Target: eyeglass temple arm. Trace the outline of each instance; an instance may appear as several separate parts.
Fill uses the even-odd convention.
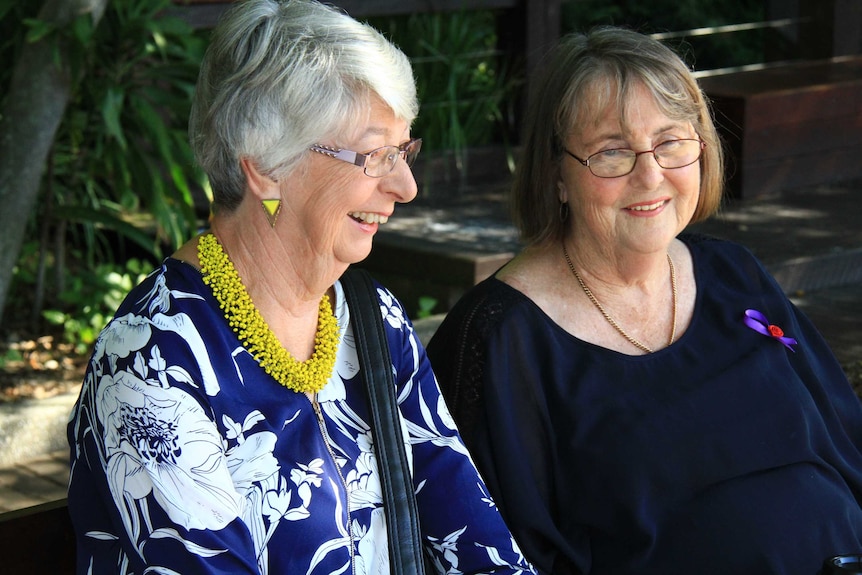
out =
[[[312,150],[320,153],[355,165],[360,167],[364,167],[367,160],[367,156],[363,154],[348,150],[341,150],[321,145],[314,145]]]
[[[589,159],[582,159],[577,156],[564,147],[563,151],[571,157],[580,163],[584,166],[589,167]]]

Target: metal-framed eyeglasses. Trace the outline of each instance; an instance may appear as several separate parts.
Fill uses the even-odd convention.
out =
[[[412,166],[421,148],[422,138],[413,138],[408,141],[397,146],[392,145],[380,147],[365,153],[336,148],[320,144],[312,145],[309,149],[335,159],[350,163],[363,168],[365,174],[370,177],[379,178],[387,175],[394,169],[399,158],[403,159],[408,166]]]
[[[673,169],[685,167],[698,161],[701,157],[706,144],[698,139],[676,139],[663,142],[652,149],[639,152],[625,148],[609,149],[591,155],[583,160],[564,147],[563,151],[589,169],[592,174],[601,178],[612,178],[621,177],[629,174],[634,170],[638,156],[645,154],[652,154],[660,167],[667,169]]]

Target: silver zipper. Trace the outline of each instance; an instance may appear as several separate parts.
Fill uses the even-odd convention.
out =
[[[323,416],[317,397],[316,392],[310,402],[317,417],[318,426],[328,453],[336,470],[345,494],[345,508],[347,515],[347,529],[349,540],[349,549],[351,569],[351,573],[355,575],[355,565],[354,540],[352,530],[352,525],[350,505],[350,496],[346,482],[343,476],[335,455],[330,445],[328,434],[325,427]]]

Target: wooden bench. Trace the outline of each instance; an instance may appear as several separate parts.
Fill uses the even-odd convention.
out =
[[[508,197],[509,179],[499,179],[506,172],[504,167],[494,170],[497,180],[486,178],[483,185],[462,189],[448,197],[442,189],[432,202],[418,202],[396,207],[393,219],[377,232],[370,255],[358,265],[366,269],[397,296],[412,319],[417,319],[419,298],[428,297],[436,300],[435,314],[448,311],[466,291],[492,274],[522,249],[515,228],[508,215]],[[420,174],[426,169],[436,169],[439,165],[435,157],[429,165],[414,164],[414,173]],[[470,166],[490,165],[494,163],[491,157],[483,157]]]
[[[75,539],[66,499],[63,499],[26,508],[7,512],[0,514],[0,573],[35,575],[73,575],[75,571]]]
[[[466,249],[460,246],[434,244],[421,239],[379,232],[370,255],[357,266],[367,269],[379,281],[394,293],[403,304],[409,317],[414,318],[418,317],[417,303],[421,297],[431,297],[437,301],[435,312],[448,311],[467,290],[494,273],[514,256],[514,250],[486,251],[479,249]]]
[[[728,160],[729,189],[732,195],[741,198],[776,195],[794,188],[862,177],[862,56],[850,56],[825,60],[797,62],[759,70],[738,72],[702,78],[700,84],[713,103],[719,129],[730,149]]]

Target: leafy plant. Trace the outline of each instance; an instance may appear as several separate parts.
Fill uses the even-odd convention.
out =
[[[43,39],[60,38],[73,67],[73,84],[71,98],[48,161],[37,212],[31,216],[26,241],[38,241],[39,263],[35,272],[34,318],[44,306],[40,294],[65,290],[67,253],[77,249],[90,268],[100,261],[123,261],[126,249],[157,257],[165,247],[174,248],[188,238],[196,226],[195,193],[205,189],[202,175],[196,170],[187,140],[186,127],[192,94],[206,38],[166,12],[172,0],[111,0],[97,28],[87,16],[78,17],[68,29],[57,29],[36,18],[40,3],[0,0],[0,31],[7,32],[0,44],[0,85],[7,86],[13,65],[23,43]],[[46,266],[53,265],[54,289],[48,290]]]
[[[77,274],[69,279],[69,288],[60,294],[59,299],[62,308],[43,311],[44,318],[51,324],[62,327],[65,341],[74,345],[76,353],[82,354],[94,343],[100,331],[110,319],[128,292],[144,279],[151,265],[137,259],[131,259],[123,266],[112,264],[99,265],[92,273]]]
[[[52,164],[52,191],[65,219],[97,229],[107,227],[154,253],[158,253],[162,244],[178,246],[195,226],[193,189],[202,179],[195,169],[185,131],[196,75],[206,42],[183,22],[164,13],[171,0],[115,0],[110,2],[100,25],[87,40],[83,34],[79,45],[83,79],[75,87],[73,100],[57,137]],[[144,234],[126,215],[146,209],[153,216],[152,229]]]
[[[370,23],[387,32],[391,38],[410,58],[414,68],[421,110],[412,130],[423,138],[423,149],[432,152],[449,152],[453,154],[458,172],[463,175],[468,161],[468,148],[501,141],[508,144],[508,135],[513,129],[510,110],[515,92],[522,82],[520,71],[509,65],[497,47],[497,26],[494,12],[487,10],[413,14],[407,17],[392,17]]]

